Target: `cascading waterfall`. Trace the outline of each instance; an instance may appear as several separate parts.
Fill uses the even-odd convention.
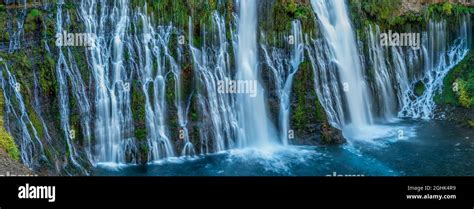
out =
[[[152,162],[167,157],[171,157],[175,156],[166,125],[166,82],[165,78],[170,68],[172,73],[179,69],[174,59],[170,54],[168,47],[173,30],[173,26],[162,26],[155,30],[150,21],[146,13],[139,15],[140,20],[143,21],[143,25],[142,34],[134,35],[139,39],[135,41],[135,47],[138,51],[137,57],[139,61],[138,66],[139,77],[141,78],[142,91],[145,96],[145,104],[147,135],[147,139],[149,148],[148,161]],[[155,67],[153,63],[156,63]]]
[[[263,45],[262,46],[266,61],[266,63],[272,72],[275,78],[275,85],[277,89],[280,105],[279,114],[279,118],[280,138],[283,145],[288,145],[288,139],[290,127],[290,108],[291,104],[290,101],[292,90],[293,79],[299,68],[299,66],[303,61],[304,57],[303,55],[304,51],[303,34],[301,28],[301,23],[298,21],[292,21],[292,33],[291,37],[286,37],[292,46],[291,52],[289,55],[278,49],[277,48],[267,49],[267,46]]]
[[[129,0],[115,0],[111,2],[103,0],[99,1],[93,0],[82,0],[79,9],[80,15],[84,22],[86,34],[93,34],[97,37],[91,37],[94,44],[87,53],[88,60],[91,66],[94,80],[95,111],[94,134],[97,143],[95,147],[95,152],[98,156],[96,162],[121,163],[125,163],[125,154],[124,150],[133,138],[133,122],[130,101],[130,89],[126,87],[130,85],[130,73],[126,69],[126,64],[124,60],[124,51],[127,38],[127,29],[129,25]]]
[[[376,97],[376,101],[375,103],[379,105],[379,111],[378,116],[382,118],[384,122],[385,121],[389,121],[396,117],[397,107],[397,103],[396,98],[397,93],[394,88],[394,83],[392,79],[394,76],[390,70],[391,66],[387,61],[386,57],[389,57],[384,48],[380,44],[380,33],[378,25],[374,30],[370,25],[367,30],[368,44],[368,51],[371,68],[374,72],[374,78],[376,89],[378,93]]]
[[[44,148],[37,131],[33,125],[27,111],[21,91],[21,86],[9,69],[6,62],[2,59],[0,59],[3,68],[0,72],[0,78],[5,104],[5,116],[13,115],[15,119],[14,121],[8,120],[8,117],[5,117],[7,130],[12,134],[12,130],[8,129],[10,122],[19,126],[19,134],[16,138],[19,146],[21,160],[27,167],[32,168],[38,163],[40,159],[45,159]],[[31,135],[29,130],[31,130],[33,134]],[[7,78],[3,78],[5,74]],[[15,98],[15,100],[11,99]]]
[[[15,26],[12,25],[14,21],[8,21],[8,28],[10,28],[10,33],[12,34],[10,39],[9,48],[8,52],[11,53],[21,48],[21,41],[23,37],[24,33],[24,20],[26,19],[27,13],[26,6],[26,2],[25,0],[22,4],[23,8],[18,13],[15,11],[10,14],[10,17],[16,16]]]
[[[33,88],[34,94],[34,98],[33,102],[34,102],[33,108],[36,114],[37,114],[40,121],[43,129],[44,129],[44,136],[47,142],[51,143],[52,139],[49,133],[48,128],[42,115],[44,115],[43,114],[41,110],[41,105],[39,97],[40,94],[39,89],[40,89],[39,84],[37,73],[36,70],[34,73],[33,71],[34,81],[34,90]]]
[[[269,119],[267,113],[265,93],[263,88],[259,80],[259,76],[258,55],[256,33],[257,29],[257,1],[251,0],[240,0],[239,10],[237,55],[236,59],[237,69],[236,79],[242,81],[257,82],[256,92],[256,96],[252,97],[248,94],[238,94],[236,100],[237,104],[239,129],[239,147],[256,146],[264,146],[271,144],[272,140],[277,138],[273,125]]]
[[[443,87],[443,81],[448,72],[466,56],[470,48],[470,43],[472,38],[471,31],[470,14],[460,18],[460,22],[458,32],[458,38],[451,42],[447,34],[447,25],[446,20],[430,20],[428,27],[428,32],[424,34],[425,37],[422,44],[423,72],[422,76],[412,81],[409,89],[404,92],[403,97],[403,106],[399,114],[402,117],[406,117],[426,119],[432,119],[434,116],[434,110],[436,106],[434,101],[434,97]],[[420,96],[416,96],[413,91],[417,82],[422,82],[424,85],[424,93]]]
[[[408,117],[429,119],[433,117],[435,107],[434,96],[442,87],[444,78],[451,68],[461,61],[469,50],[470,19],[469,15],[462,17],[459,32],[459,37],[452,43],[448,38],[445,20],[438,21],[430,20],[427,32],[423,36],[420,50],[402,48],[398,46],[382,47],[379,40],[380,32],[378,26],[369,26],[366,33],[369,63],[362,63],[357,48],[344,0],[328,1],[315,1],[311,1],[322,30],[323,40],[310,40],[306,37],[308,56],[312,64],[315,75],[316,92],[333,126],[343,129],[345,134],[353,137],[363,132],[368,133],[364,128],[374,124],[374,118],[378,118],[380,123],[390,122],[397,117]],[[368,83],[362,70],[365,67],[373,70],[374,81],[372,94],[368,88]],[[418,82],[422,82],[425,88],[423,95],[417,96],[414,92],[415,86]],[[346,90],[342,98],[341,88]],[[339,71],[338,75],[333,71]],[[371,95],[377,95],[374,99]]]
[[[59,101],[61,128],[67,144],[67,154],[70,160],[73,165],[81,170],[85,170],[76,159],[80,156],[76,150],[76,147],[73,141],[75,138],[75,131],[71,128],[70,121],[69,94],[67,75],[70,74],[70,67],[62,50],[62,46],[58,46],[59,53],[59,57],[56,66],[56,75],[59,85]],[[60,0],[57,5],[56,27],[57,33],[62,33],[63,23],[62,5],[64,4],[63,0]]]
[[[175,46],[175,38],[184,32],[173,24],[157,26],[152,14],[148,14],[146,5],[133,11],[130,0],[81,0],[78,15],[84,23],[85,30],[94,45],[83,49],[90,72],[82,72],[73,47],[57,46],[57,64],[54,70],[57,80],[60,122],[59,135],[64,139],[66,146],[64,160],[87,174],[84,161],[88,160],[93,165],[104,163],[119,164],[157,161],[166,158],[218,152],[235,148],[255,147],[266,148],[279,139],[283,145],[289,145],[290,115],[292,85],[300,64],[307,58],[312,64],[317,97],[324,109],[331,125],[344,131],[345,136],[354,137],[363,132],[370,134],[376,129],[398,117],[430,119],[434,117],[434,95],[443,88],[443,81],[448,72],[465,57],[471,45],[471,24],[469,15],[461,17],[457,40],[448,34],[448,23],[444,20],[431,20],[422,36],[421,50],[417,50],[396,46],[386,47],[379,44],[380,28],[372,24],[364,31],[368,40],[360,41],[359,49],[344,0],[312,0],[311,4],[317,17],[320,39],[311,39],[309,35],[303,33],[300,21],[291,22],[290,49],[282,49],[257,43],[257,0],[238,0],[238,16],[235,24],[226,29],[226,16],[216,11],[212,14],[211,27],[206,24],[201,25],[202,41],[194,44],[193,16],[189,17],[188,44],[179,43]],[[33,169],[41,160],[46,158],[41,138],[45,140],[46,149],[52,149],[56,133],[42,117],[40,71],[33,69],[34,88],[32,97],[33,113],[27,110],[28,102],[18,89],[18,81],[4,60],[2,64],[0,78],[5,103],[7,128],[19,144],[22,162]],[[278,134],[269,116],[266,96],[259,65],[260,54],[265,58],[264,62],[273,75],[279,104],[278,115]],[[219,93],[219,83],[232,81],[256,82],[256,96],[246,93]],[[70,13],[63,10],[64,0],[57,1],[56,32],[61,33],[72,24]],[[9,52],[21,48],[25,12],[21,11],[11,38]],[[132,108],[144,108],[146,139],[138,141]],[[77,125],[71,117],[78,112],[80,119],[81,142],[75,136]],[[40,137],[31,120],[35,121],[32,114],[36,114],[44,134]],[[227,36],[229,31],[232,36],[235,64],[231,60],[231,47]],[[139,107],[131,106],[135,96],[144,101]],[[422,82],[425,91],[419,96],[414,90]],[[184,61],[190,55],[192,70],[187,69]],[[170,124],[175,124],[179,134],[170,133]],[[188,76],[192,79],[190,92],[186,92]],[[139,156],[144,149],[147,153],[146,160]],[[52,55],[48,45],[45,40],[46,51]],[[188,120],[198,114],[199,120]],[[174,115],[178,120],[168,123]],[[360,55],[366,51],[367,59]]]
[[[169,57],[171,65],[171,71],[174,76],[175,90],[174,95],[175,93],[175,101],[174,101],[177,111],[178,116],[179,132],[179,137],[183,142],[184,146],[181,152],[181,156],[193,156],[196,154],[193,143],[190,140],[188,128],[187,129],[188,122],[187,115],[188,117],[189,110],[191,103],[192,93],[187,99],[183,98],[183,76],[182,78],[183,73],[180,66],[176,62],[172,56],[168,54],[167,56]],[[177,51],[179,61],[182,54],[182,44],[178,44]],[[191,29],[189,29],[190,37],[192,36]],[[189,22],[191,22],[191,18],[189,18]],[[189,27],[191,28],[191,23]],[[191,38],[188,40],[192,40]]]
[[[330,101],[335,102],[344,102],[344,105],[336,104],[338,110],[345,109],[347,114],[337,113],[338,120],[333,120],[340,123],[338,126],[343,128],[344,132],[351,135],[364,131],[364,129],[373,123],[373,118],[370,103],[371,95],[367,87],[363,72],[355,37],[344,0],[312,0],[311,3],[317,17],[325,41],[328,46],[327,55],[330,61],[335,63],[338,76],[332,75],[327,78],[330,83],[337,82],[338,88],[342,87],[344,94],[325,94],[332,97],[343,96],[343,99],[332,98]],[[337,78],[339,80],[331,80]],[[329,87],[325,85],[323,88]],[[320,74],[315,75],[320,77]]]
[[[202,154],[210,153],[211,151],[218,152],[235,147],[234,140],[238,131],[238,125],[234,105],[235,98],[230,94],[218,93],[218,83],[231,80],[232,78],[230,70],[230,59],[228,51],[229,44],[226,37],[225,19],[216,12],[213,15],[213,24],[215,33],[212,40],[203,42],[202,49],[195,48],[191,42],[190,47],[193,60],[196,78],[199,84],[198,85],[202,84],[203,88],[196,92],[199,105],[203,116],[202,123],[202,129],[200,133]],[[189,34],[192,35],[192,29],[190,25]],[[194,40],[191,36],[188,40]],[[210,146],[208,142],[212,142]]]
[[[307,35],[305,38],[307,43],[306,46],[307,55],[312,65],[316,93],[319,100],[327,115],[329,123],[335,128],[342,129],[343,122],[345,117],[342,99],[340,86],[338,81],[337,68],[335,62],[329,62],[330,58],[328,53],[325,53],[329,50],[327,44],[323,41],[319,39],[310,39]]]

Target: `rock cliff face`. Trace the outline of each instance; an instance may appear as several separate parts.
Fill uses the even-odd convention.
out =
[[[174,150],[174,156],[211,153],[223,148],[219,147],[216,138],[224,138],[221,147],[232,148],[237,132],[233,113],[235,97],[217,97],[212,85],[224,74],[234,76],[236,71],[235,50],[236,16],[237,8],[234,1],[198,0],[121,0],[127,6],[113,5],[111,0],[90,11],[80,7],[82,1],[87,6],[93,6],[92,0],[65,0],[61,8],[52,0],[0,0],[0,67],[3,83],[1,97],[8,100],[8,105],[1,107],[5,121],[5,129],[0,131],[11,134],[22,154],[18,159],[7,160],[16,151],[0,151],[0,172],[11,170],[11,173],[29,173],[18,162],[28,165],[34,172],[53,175],[67,175],[86,174],[102,150],[101,143],[108,144],[114,148],[119,147],[120,163],[148,163],[154,151],[157,159],[168,156],[161,154],[164,149]],[[312,41],[322,37],[310,0],[260,0],[258,7],[258,24],[259,66],[263,85],[266,90],[270,120],[278,124],[280,119],[282,88],[277,88],[276,74],[284,74],[290,65],[294,46],[289,40],[297,36],[296,29],[300,32],[304,55],[297,68],[289,97],[289,128],[293,135],[288,144],[321,145],[346,143],[341,130],[331,126],[327,114],[315,89],[318,76],[308,52],[317,53]],[[397,0],[350,0],[351,18],[356,30],[362,56],[369,57],[366,45],[368,27],[378,25],[386,29],[397,28],[419,30],[430,18],[419,15],[432,4],[447,2],[438,0],[402,0],[394,5]],[[57,47],[55,37],[58,30],[67,31],[71,33],[83,33],[92,28],[102,30],[100,51],[92,51],[79,47]],[[418,13],[415,19],[393,18],[392,12],[401,16],[411,13]],[[469,7],[469,1],[447,1]],[[263,47],[269,51],[272,58],[266,59]],[[104,75],[112,69],[122,73]],[[105,137],[110,130],[115,130],[112,137]],[[274,66],[281,67],[275,72],[271,71]],[[94,26],[89,22],[103,21]],[[101,9],[110,13],[98,14]],[[119,21],[112,19],[127,16]],[[318,59],[325,56],[318,53]]]
[[[33,175],[33,172],[26,167],[18,161],[14,160],[4,151],[0,148],[0,177],[3,176],[18,176]]]
[[[428,6],[431,4],[438,4],[447,2],[452,3],[460,4],[466,6],[472,6],[473,2],[469,0],[418,0],[401,0],[400,9],[400,10],[399,14],[402,15],[411,12],[417,13],[421,12],[423,8]]]

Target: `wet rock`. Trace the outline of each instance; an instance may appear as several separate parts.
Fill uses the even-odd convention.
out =
[[[434,113],[434,118],[438,120],[443,120],[455,122],[457,126],[467,128],[474,128],[471,124],[474,120],[474,108],[469,108],[459,107],[451,105],[438,105]]]
[[[21,163],[10,158],[8,154],[2,149],[0,149],[0,176],[5,175],[19,176],[28,175],[34,175],[32,171],[27,168],[22,164]]]
[[[346,139],[343,136],[342,131],[336,128],[332,127],[327,123],[323,123],[320,128],[321,138],[320,143],[322,144],[329,145],[333,145],[342,144],[346,143]]]

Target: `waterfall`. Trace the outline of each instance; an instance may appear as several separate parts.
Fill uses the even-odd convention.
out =
[[[375,88],[377,91],[376,101],[375,103],[379,105],[378,111],[378,116],[382,118],[384,122],[385,121],[389,121],[396,117],[397,107],[398,102],[396,99],[397,92],[395,92],[394,86],[395,84],[393,78],[394,78],[393,71],[391,71],[392,67],[386,57],[390,55],[386,52],[385,48],[380,45],[380,30],[377,25],[374,30],[371,25],[367,28],[368,56],[369,54],[370,65],[369,69],[373,70],[375,84]]]
[[[237,94],[238,121],[240,129],[239,132],[239,147],[256,146],[264,146],[270,144],[273,139],[277,138],[274,127],[268,117],[266,103],[265,93],[259,78],[258,54],[256,33],[257,29],[257,1],[253,0],[241,0],[239,7],[238,34],[238,41],[236,62],[237,66],[237,70],[236,79],[242,81],[257,82],[256,92],[256,96],[252,97],[248,94]]]
[[[32,168],[37,165],[40,158],[45,158],[44,153],[44,148],[37,131],[30,119],[21,91],[21,85],[10,71],[5,61],[0,58],[0,62],[3,62],[3,68],[0,72],[0,78],[5,104],[5,115],[6,127],[9,133],[12,133],[15,138],[20,150],[20,156],[21,160],[27,167]],[[17,135],[9,128],[11,123],[19,127],[19,134]],[[8,118],[11,114],[15,120],[11,121]],[[33,134],[29,134],[31,129]],[[5,74],[7,78],[3,78]]]
[[[152,162],[163,158],[176,156],[168,133],[166,122],[166,76],[169,71],[174,73],[179,70],[176,62],[170,54],[168,46],[173,30],[173,26],[161,26],[156,29],[154,28],[146,13],[139,13],[137,21],[141,21],[143,24],[142,29],[138,28],[137,30],[142,32],[135,34],[134,48],[138,51],[135,56],[138,60],[138,73],[141,83],[141,88],[145,97],[145,115],[146,121],[147,139],[149,150],[148,157],[148,161]]]
[[[76,150],[76,147],[73,141],[75,138],[75,132],[72,128],[70,124],[69,91],[67,76],[71,72],[70,67],[62,50],[61,46],[58,46],[59,53],[59,57],[56,66],[56,75],[59,85],[59,104],[60,114],[61,128],[63,132],[63,136],[65,137],[67,146],[67,156],[70,160],[73,165],[81,170],[85,170],[76,159],[80,156]],[[61,0],[60,0],[57,5],[56,27],[57,33],[62,33],[63,23],[62,5],[65,3]]]
[[[336,98],[327,99],[332,103],[336,102],[334,111],[329,112],[332,114],[336,113],[338,118],[332,121],[339,123],[336,127],[342,127],[347,134],[355,134],[359,132],[363,132],[365,128],[373,123],[372,113],[370,103],[371,95],[368,90],[366,81],[364,79],[364,75],[356,42],[355,37],[344,0],[312,0],[311,3],[316,15],[325,41],[327,45],[326,56],[336,66],[331,66],[332,70],[336,70],[339,74],[333,75],[334,72],[329,72],[329,77],[323,76],[330,84],[318,85],[326,91],[335,91],[325,89],[336,86],[343,89],[344,94],[334,94],[338,92],[326,92],[324,96],[328,96],[335,97],[342,96],[342,99]],[[329,109],[330,103],[324,102],[325,109]],[[347,114],[343,114],[338,111],[346,110]],[[337,104],[342,101],[345,104]],[[320,73],[315,76],[322,76]]]
[[[174,60],[170,55],[168,55],[171,61],[171,71],[174,76],[175,90],[174,95],[175,93],[175,99],[174,103],[176,107],[178,116],[179,133],[179,137],[183,142],[184,145],[181,152],[181,156],[194,156],[196,153],[193,143],[190,140],[189,132],[187,127],[188,125],[188,116],[189,110],[191,103],[192,94],[187,98],[183,98],[183,74],[181,68]],[[183,51],[182,46],[184,44],[178,44],[177,53],[178,59],[181,59],[182,51]],[[191,41],[192,34],[191,31],[191,18],[189,18],[189,25],[190,43]]]
[[[303,35],[300,21],[292,21],[292,32],[291,36],[287,37],[289,43],[292,47],[291,51],[288,55],[284,51],[277,48],[268,49],[268,46],[262,45],[266,63],[274,75],[276,90],[277,91],[280,105],[279,110],[279,118],[280,138],[283,145],[288,145],[288,139],[290,128],[290,112],[292,88],[293,80],[296,73],[298,72],[299,66],[303,61],[304,57],[303,55],[304,51]]]
[[[27,14],[26,1],[23,2],[19,4],[23,5],[20,11],[14,11],[9,14],[9,15],[12,19],[13,20],[7,22],[7,26],[10,30],[10,35],[11,33],[9,47],[8,53],[12,53],[17,50],[21,49],[21,42],[23,38],[24,34],[24,24]],[[15,26],[12,26],[13,22],[16,22]],[[17,21],[12,21],[15,20]]]
[[[93,41],[94,45],[87,52],[87,56],[90,67],[91,65],[94,84],[94,106],[95,110],[94,133],[96,142],[95,151],[98,154],[96,162],[125,163],[125,149],[133,138],[133,122],[130,101],[130,89],[126,86],[130,86],[130,73],[126,69],[126,63],[124,60],[124,52],[127,39],[127,31],[129,24],[129,0],[115,0],[111,2],[103,0],[99,1],[95,0],[82,0],[80,5],[79,12],[85,26],[85,30],[87,34],[94,34]]]
[[[329,62],[329,54],[324,52],[329,51],[327,44],[323,41],[319,39],[310,39],[307,35],[305,38],[307,55],[312,65],[315,86],[317,97],[325,111],[327,116],[328,121],[334,128],[342,129],[343,122],[345,117],[344,113],[343,104],[340,91],[337,72],[337,65],[333,62]]]
[[[231,94],[218,93],[218,83],[224,81],[232,79],[230,65],[229,44],[226,37],[225,19],[214,11],[213,18],[214,33],[210,40],[206,39],[201,49],[196,48],[190,42],[190,47],[193,60],[196,79],[199,85],[204,87],[196,89],[197,99],[202,117],[200,134],[201,142],[201,151],[203,155],[213,151],[218,152],[236,147],[234,141],[237,135],[238,129],[238,125],[237,118],[234,106],[235,97]],[[189,33],[192,37],[192,29],[190,23]],[[191,36],[188,40],[194,40]]]
[[[457,65],[467,54],[469,50],[472,37],[471,30],[470,15],[466,15],[460,18],[460,23],[458,27],[458,37],[452,41],[449,39],[446,20],[430,20],[427,31],[424,35],[422,46],[423,71],[421,76],[417,77],[411,82],[410,87],[403,92],[403,106],[398,116],[405,117],[428,119],[434,118],[434,112],[436,105],[434,101],[434,97],[443,87],[443,81],[449,71]],[[418,96],[413,91],[417,82],[421,82],[424,86],[423,94]],[[451,88],[449,86],[445,88]]]
[[[368,63],[360,62],[364,57],[359,55],[354,35],[344,0],[326,1],[320,1],[312,0],[312,5],[317,17],[323,38],[317,40],[306,38],[308,43],[307,51],[315,73],[316,92],[325,110],[332,125],[343,130],[346,135],[353,136],[364,136],[359,134],[374,132],[379,130],[367,131],[369,125],[378,129],[383,127],[374,124],[376,117],[378,125],[392,121],[397,117],[405,117],[429,119],[433,118],[435,106],[434,97],[443,87],[443,80],[449,71],[464,58],[469,49],[470,19],[469,14],[460,18],[459,37],[453,41],[448,38],[446,20],[430,20],[427,29],[422,35],[421,49],[403,48],[399,46],[383,47],[380,43],[380,27],[370,25],[366,30],[367,41]],[[415,88],[418,83],[423,83],[424,90],[422,95],[416,95]],[[372,81],[367,80],[366,76],[374,77]],[[371,91],[367,86],[373,87]]]
[[[42,19],[45,52],[56,58],[54,89],[58,94],[59,127],[52,127],[48,117],[41,102],[57,100],[42,100],[42,66],[32,65],[30,77],[16,73],[9,62],[0,58],[0,81],[5,104],[6,128],[15,138],[21,151],[21,160],[28,167],[34,169],[45,161],[45,150],[63,147],[53,153],[47,152],[52,164],[75,169],[87,174],[88,164],[123,164],[152,163],[166,158],[202,155],[238,148],[255,147],[266,149],[276,142],[288,146],[291,127],[292,86],[301,63],[307,60],[312,66],[317,97],[325,111],[329,122],[333,127],[341,129],[346,137],[368,139],[387,137],[386,127],[398,118],[433,119],[436,106],[433,97],[445,87],[443,81],[450,70],[464,58],[470,49],[472,39],[470,15],[461,16],[455,38],[447,20],[430,20],[422,31],[422,42],[419,50],[395,46],[383,46],[380,42],[381,27],[372,24],[362,30],[363,40],[357,40],[345,0],[311,0],[311,5],[316,15],[317,38],[303,33],[301,20],[291,21],[291,31],[284,35],[288,42],[285,48],[274,47],[263,40],[258,43],[259,0],[237,0],[235,22],[229,24],[227,20],[233,15],[230,6],[219,1],[216,11],[198,17],[189,16],[189,25],[183,28],[167,20],[156,20],[160,16],[147,11],[175,4],[161,2],[150,5],[142,1],[126,0],[81,0],[75,14],[63,0],[57,0],[55,33],[62,33],[71,27],[76,32],[82,29],[93,44],[79,49],[60,45],[49,48],[50,24]],[[24,26],[29,9],[25,8],[17,11],[9,11],[8,31],[10,35],[9,52],[13,53],[30,44],[24,41]],[[219,83],[240,82],[256,83],[255,96],[250,92],[220,92]],[[273,119],[267,106],[269,102],[266,86],[275,87],[277,104],[271,106],[277,111]],[[34,89],[22,92],[20,82],[32,81]],[[269,69],[269,81],[263,81],[261,69]],[[201,11],[190,10],[174,17],[181,18],[187,13],[202,15]],[[84,23],[73,27],[75,15]],[[414,90],[420,85],[424,86],[421,94]],[[315,122],[312,131],[321,125]],[[193,29],[198,18],[201,23]],[[54,141],[60,136],[60,144]],[[238,84],[235,88],[246,88]]]

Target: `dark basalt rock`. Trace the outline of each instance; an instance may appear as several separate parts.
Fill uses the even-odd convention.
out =
[[[347,142],[342,133],[342,131],[336,128],[332,127],[327,123],[323,123],[320,128],[321,137],[320,144],[331,145],[343,144]]]
[[[460,107],[449,105],[438,105],[436,109],[434,114],[435,114],[434,118],[438,120],[444,120],[451,121],[455,122],[457,126],[467,128],[474,128],[470,123],[470,121],[474,121],[474,108],[468,108]]]

